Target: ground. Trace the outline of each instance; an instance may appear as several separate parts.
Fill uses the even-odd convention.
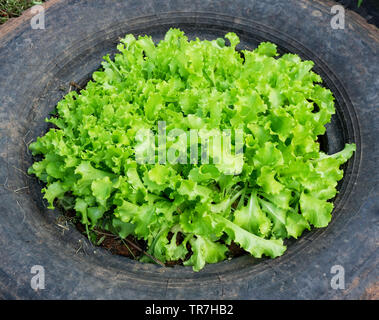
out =
[[[0,25],[4,23],[11,18],[17,17],[21,15],[23,11],[35,5],[41,4],[47,0],[34,1],[32,0],[0,0]]]

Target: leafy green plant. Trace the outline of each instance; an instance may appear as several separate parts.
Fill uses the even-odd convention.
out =
[[[21,15],[23,11],[35,5],[39,5],[46,1],[44,0],[40,1],[24,0],[0,0],[0,24],[4,23],[10,19],[10,18],[17,17]]]
[[[340,152],[329,156],[321,151],[317,138],[325,133],[325,126],[335,111],[332,92],[320,85],[321,77],[312,71],[313,61],[303,61],[295,54],[278,55],[275,44],[262,42],[257,49],[236,51],[239,39],[235,33],[228,33],[225,37],[229,45],[221,38],[212,41],[188,40],[181,30],[170,29],[163,40],[156,45],[149,36],[136,38],[129,33],[118,46],[119,52],[113,60],[108,56],[104,57],[103,68],[93,74],[93,78],[80,93],[70,92],[57,104],[57,116],[46,120],[56,126],[29,146],[34,155],[43,155],[42,160],[35,162],[28,171],[47,184],[43,191],[50,208],[54,208],[54,201],[60,202],[67,209],[74,209],[89,233],[96,228],[105,229],[125,239],[129,234],[146,241],[148,254],[163,262],[178,260],[198,271],[207,263],[215,263],[226,259],[229,254],[229,245],[233,242],[258,259],[265,255],[273,258],[282,255],[286,248],[282,240],[290,237],[298,238],[305,229],[326,227],[331,219],[333,204],[327,201],[336,195],[336,184],[344,176],[340,166],[352,156],[355,145],[349,144]],[[216,164],[215,159],[221,150],[217,148],[210,154],[210,163],[158,163],[156,153],[154,163],[140,163],[135,159],[136,149],[143,150],[153,147],[138,137],[139,130],[148,129],[157,134],[157,121],[166,121],[168,130],[179,128],[187,132],[192,129],[219,129],[242,130],[244,134],[242,162],[230,157]],[[226,169],[230,166],[238,167],[240,174],[229,174]],[[199,147],[199,139],[185,148]],[[151,261],[150,257],[144,256],[141,261]]]

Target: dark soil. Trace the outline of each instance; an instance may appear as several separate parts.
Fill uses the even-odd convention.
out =
[[[141,256],[146,255],[159,264],[171,267],[177,265],[183,265],[183,260],[171,261],[163,263],[146,253],[147,247],[147,243],[143,240],[139,240],[133,236],[129,235],[126,239],[122,239],[118,236],[107,231],[96,228],[90,233],[95,237],[90,239],[89,239],[93,244],[103,248],[114,254],[119,255],[138,260]],[[57,204],[56,205],[63,213],[63,217],[67,220],[71,221],[75,226],[83,235],[87,236],[86,226],[77,219],[75,210],[65,210]],[[232,258],[244,255],[247,252],[237,244],[233,242],[227,246],[229,250],[228,257]],[[182,234],[178,233],[176,241],[178,246],[182,242],[184,238]],[[188,253],[185,260],[189,259],[192,253],[189,242],[187,244]],[[170,241],[173,235],[172,233],[167,236]]]

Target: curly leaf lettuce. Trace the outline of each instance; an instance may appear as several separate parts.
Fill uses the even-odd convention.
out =
[[[191,41],[179,29],[170,29],[163,40],[156,44],[149,36],[135,38],[131,33],[121,40],[115,59],[105,56],[101,70],[95,72],[92,79],[80,93],[70,92],[57,105],[57,116],[46,120],[56,126],[29,146],[34,155],[40,155],[40,160],[34,162],[29,171],[46,184],[42,190],[51,210],[57,202],[67,209],[74,209],[88,232],[104,228],[116,234],[122,239],[130,235],[145,240],[148,253],[163,262],[179,261],[197,271],[207,264],[218,262],[230,257],[229,245],[233,242],[257,259],[264,255],[274,258],[283,254],[286,248],[283,241],[288,238],[297,238],[307,229],[325,227],[331,221],[333,206],[331,200],[337,193],[336,185],[343,176],[342,166],[355,152],[355,144],[348,144],[339,153],[328,155],[321,151],[317,138],[325,133],[325,126],[335,112],[333,95],[330,90],[322,86],[320,76],[312,71],[313,61],[303,61],[295,54],[278,55],[275,44],[263,42],[254,51],[244,50],[238,51],[239,37],[233,33],[212,41],[196,39]],[[232,151],[239,149],[233,135],[239,130],[243,132],[242,153],[222,157],[222,147],[214,147],[210,153],[208,163],[189,163],[190,150],[200,150],[199,139],[212,137],[217,130],[231,130]],[[199,137],[186,146],[187,133],[182,139],[167,135],[166,144],[184,152],[184,157],[175,163],[161,163],[168,151],[156,142],[159,122],[165,122],[167,133],[177,128],[185,132],[198,129]],[[152,132],[153,139],[145,139],[141,132]],[[137,155],[142,155],[146,161],[141,162]],[[145,255],[140,261],[150,260]]]

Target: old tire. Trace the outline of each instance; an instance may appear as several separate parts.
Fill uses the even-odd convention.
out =
[[[333,30],[330,24],[332,2],[303,0],[273,1],[266,0],[206,1],[173,1],[51,0],[45,4],[45,29],[33,30],[29,22],[33,15],[30,11],[0,27],[0,299],[76,299],[80,298],[125,299],[283,299],[287,298],[314,299],[369,298],[372,292],[378,292],[377,273],[377,235],[379,204],[377,163],[379,152],[376,140],[378,136],[379,48],[379,30],[368,24],[356,14],[346,11],[345,29]],[[46,209],[40,192],[41,186],[36,180],[24,174],[32,161],[26,146],[29,141],[44,133],[47,127],[44,120],[67,91],[70,82],[84,83],[99,66],[104,54],[114,52],[118,38],[128,33],[151,34],[158,40],[170,26],[180,27],[190,35],[202,38],[213,38],[234,30],[242,38],[241,47],[253,48],[260,41],[268,40],[277,43],[281,51],[291,51],[316,62],[316,70],[336,96],[337,112],[328,128],[328,151],[335,152],[346,142],[355,142],[358,149],[345,168],[345,176],[340,185],[340,192],[336,199],[332,222],[327,228],[314,230],[293,243],[282,257],[272,260],[256,260],[247,256],[209,266],[196,274],[188,267],[163,268],[153,264],[144,264],[92,247],[72,225],[63,234],[56,222],[59,212]],[[45,269],[45,289],[36,291],[31,288],[31,267],[39,264]],[[332,269],[337,264],[344,268],[345,288],[331,287]]]

